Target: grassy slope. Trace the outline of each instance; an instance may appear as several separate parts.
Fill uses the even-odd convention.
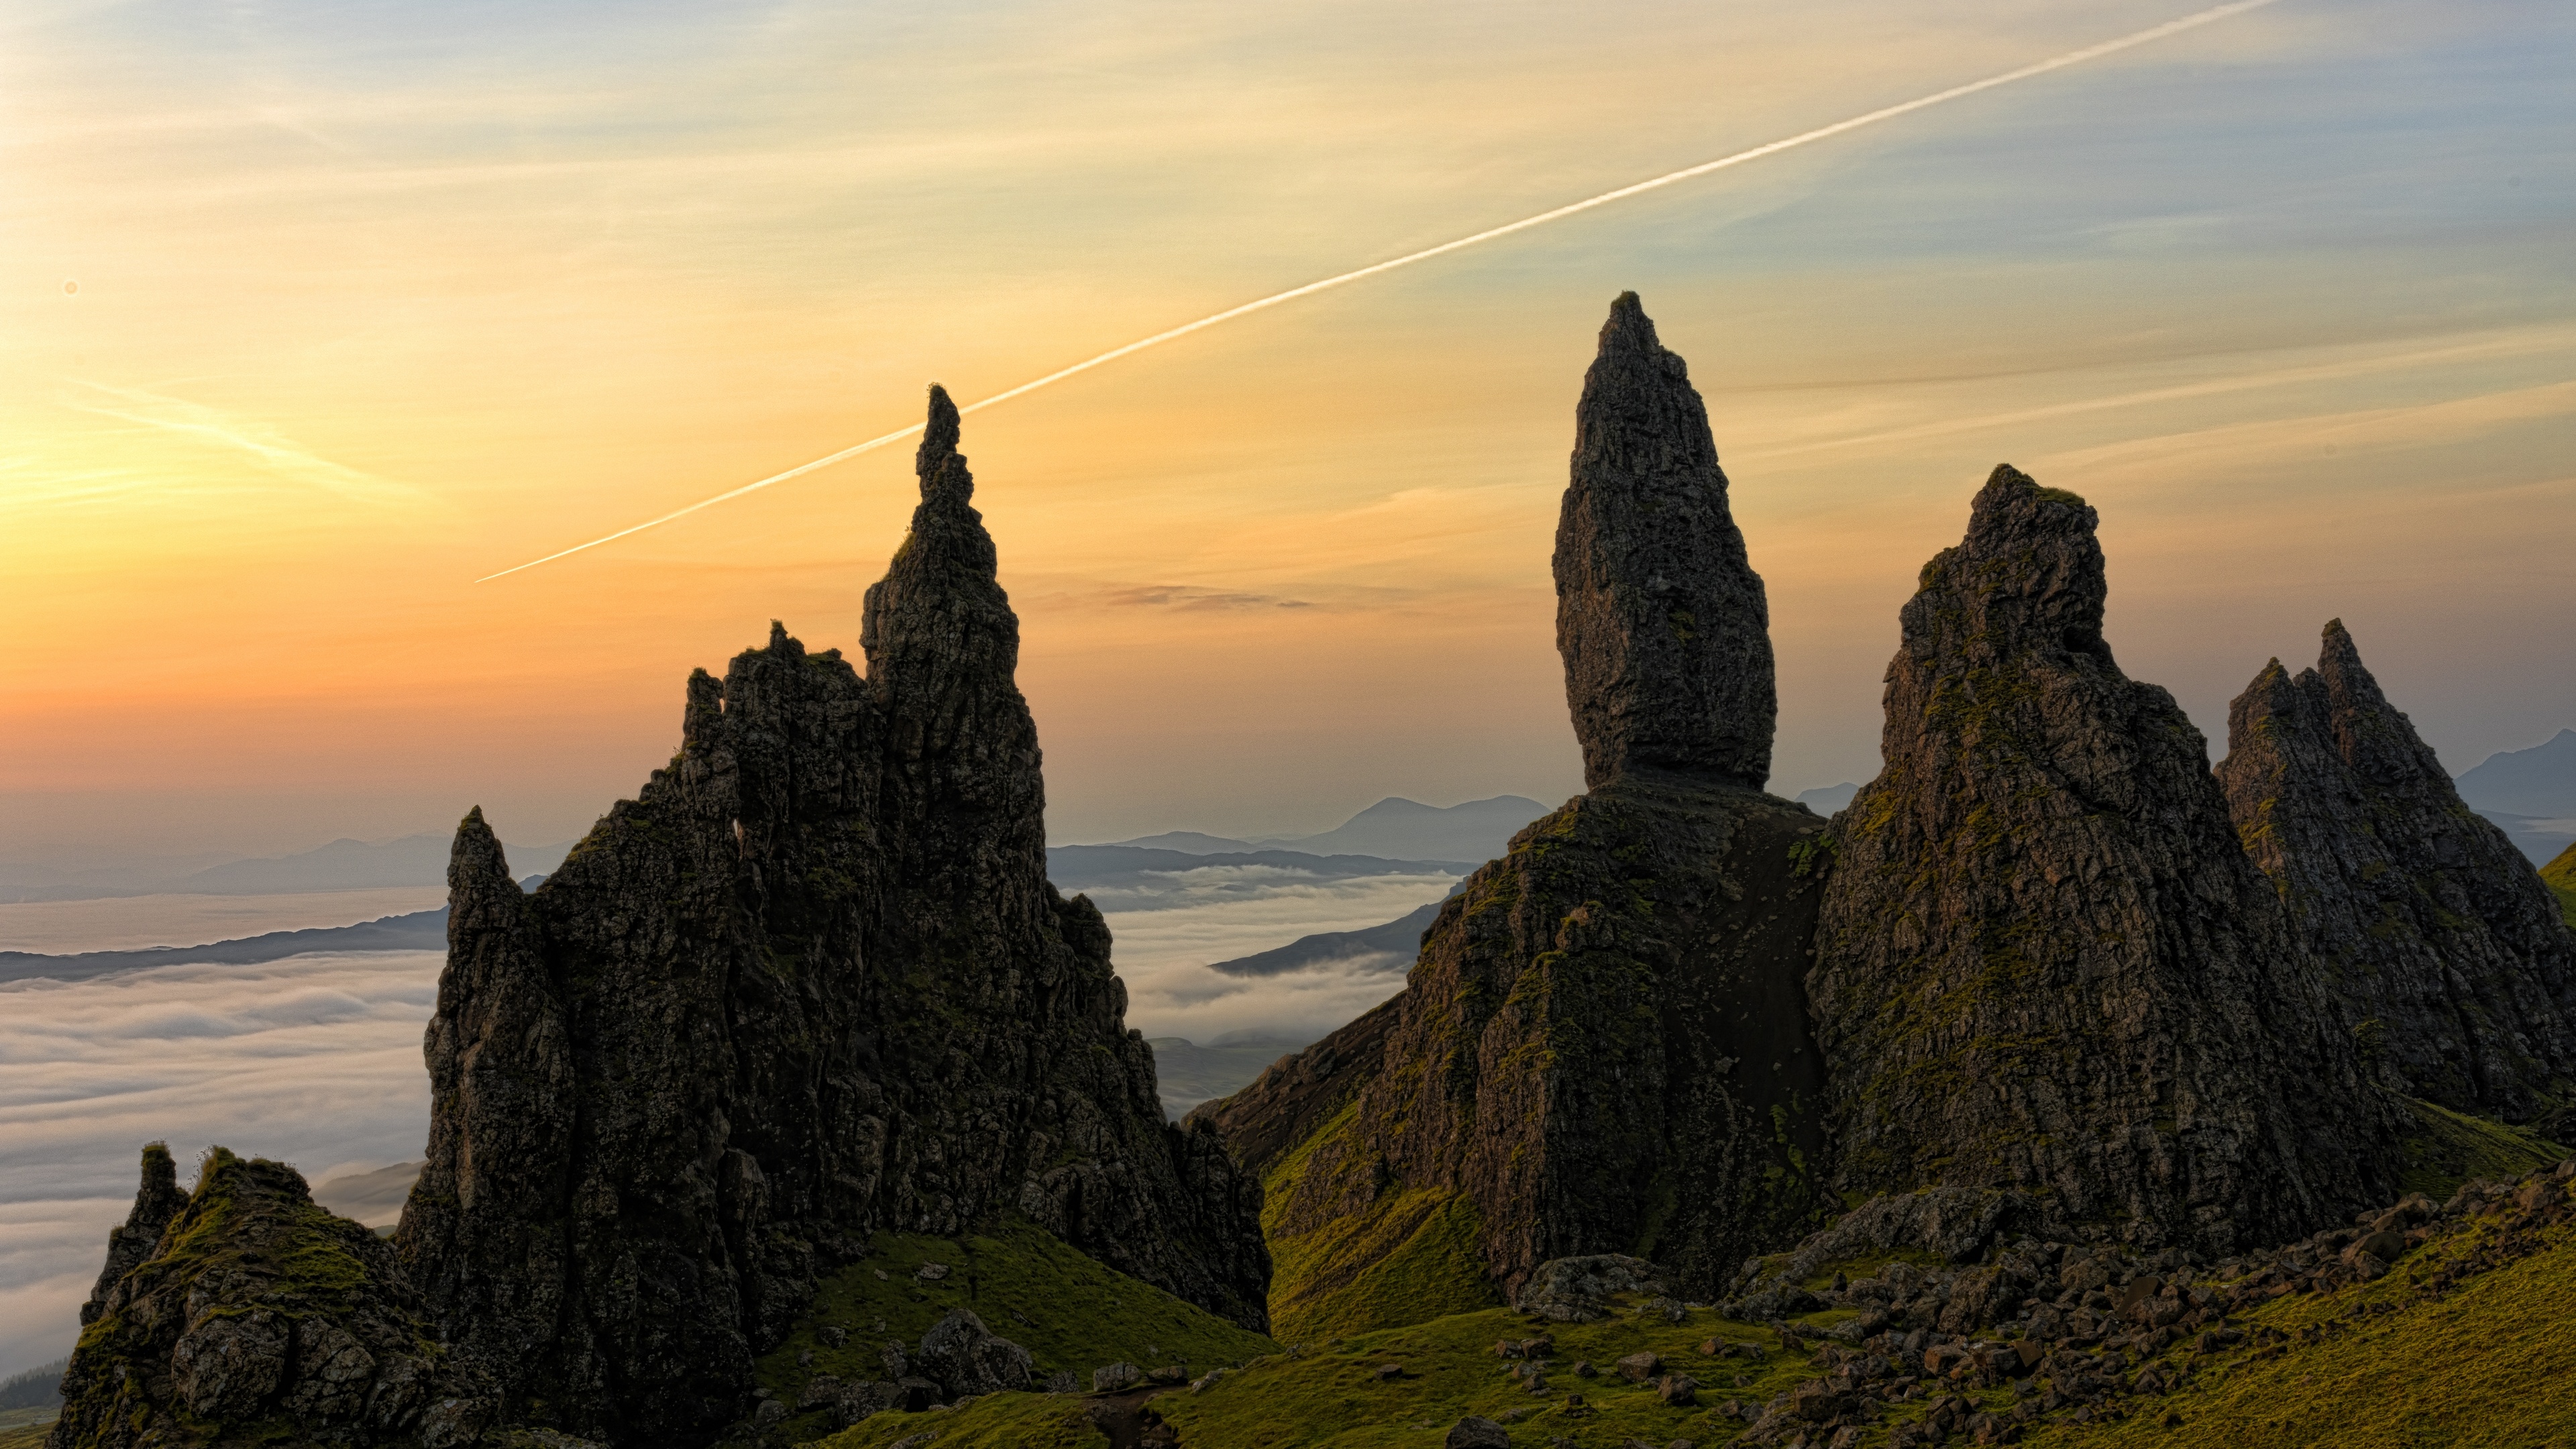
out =
[[[52,1426],[49,1420],[44,1423],[0,1430],[0,1449],[43,1449]]]
[[[881,1413],[820,1442],[824,1449],[879,1449],[918,1434],[931,1433],[939,1449],[1107,1449],[1111,1441],[1089,1421],[1082,1397],[1064,1395],[1007,1393],[984,1396],[959,1407],[918,1414]]]
[[[2539,870],[2543,879],[2558,897],[2564,917],[2571,928],[2576,928],[2576,845],[2572,845]]]
[[[1265,1179],[1264,1231],[1273,1255],[1273,1279],[1268,1303],[1276,1338],[1290,1344],[1397,1326],[1500,1305],[1500,1294],[1485,1271],[1478,1244],[1478,1219],[1472,1203],[1449,1192],[1418,1190],[1382,1196],[1361,1213],[1297,1235],[1284,1234],[1279,1223],[1295,1184],[1317,1148],[1351,1127],[1357,1107],[1349,1105],[1278,1163]]]
[[[910,1353],[925,1332],[953,1308],[971,1308],[995,1332],[1031,1350],[1040,1376],[1071,1369],[1088,1390],[1091,1370],[1120,1360],[1151,1368],[1178,1363],[1195,1373],[1273,1351],[1277,1345],[1089,1258],[1023,1219],[1011,1217],[960,1240],[879,1233],[866,1259],[829,1278],[783,1344],[759,1360],[759,1385],[793,1406],[811,1374],[827,1373],[846,1380],[883,1379],[882,1345],[894,1339]],[[791,1419],[785,1427],[791,1443],[824,1435],[833,1427],[820,1411]],[[949,1276],[936,1282],[917,1279],[914,1271],[931,1262],[948,1266]],[[846,1344],[828,1347],[817,1334],[835,1324],[849,1330]],[[1023,1406],[1050,1402],[1040,1397],[1005,1395]],[[814,1355],[810,1368],[797,1361],[808,1350]]]
[[[2240,1318],[2242,1325],[2289,1335],[2276,1357],[2252,1345],[2207,1360],[2188,1387],[2160,1398],[2140,1399],[2137,1415],[2111,1426],[2054,1426],[2025,1442],[2050,1446],[2123,1446],[2148,1443],[2185,1449],[2285,1449],[2330,1443],[2342,1449],[2399,1449],[2472,1444],[2497,1449],[2576,1444],[2576,1334],[2567,1328],[2568,1305],[2576,1302],[2576,1224],[2561,1223],[2542,1231],[2540,1252],[2469,1279],[2439,1298],[2418,1294],[2416,1281],[2496,1236],[2492,1222],[2412,1254],[2379,1282],[2324,1295],[2286,1297]],[[2187,1364],[2189,1353],[2176,1349],[2166,1361]]]
[[[2472,1275],[2438,1296],[2417,1287],[2443,1265],[2497,1246],[2503,1224],[2489,1217],[2411,1254],[2380,1282],[2313,1296],[2291,1294],[2232,1320],[2250,1333],[2246,1345],[2199,1358],[2181,1343],[2157,1361],[2188,1381],[2173,1393],[2120,1400],[2128,1416],[2112,1423],[2035,1425],[2026,1443],[2058,1449],[2116,1449],[2147,1443],[2184,1449],[2285,1449],[2329,1443],[2344,1449],[2392,1449],[2471,1444],[2517,1449],[2576,1443],[2576,1334],[2565,1331],[2566,1304],[2576,1301],[2576,1221],[2558,1222],[2522,1243],[2501,1266]],[[1468,1413],[1509,1422],[1514,1445],[1535,1449],[1562,1435],[1589,1449],[1630,1440],[1726,1444],[1744,1424],[1713,1412],[1719,1401],[1763,1402],[1816,1372],[1808,1354],[1781,1351],[1771,1333],[1695,1311],[1683,1325],[1648,1324],[1632,1317],[1559,1329],[1549,1395],[1532,1397],[1503,1373],[1492,1344],[1533,1331],[1516,1313],[1492,1308],[1262,1358],[1201,1394],[1172,1393],[1153,1403],[1192,1449],[1432,1449]],[[831,1441],[832,1449],[877,1449],[926,1430],[940,1447],[1103,1445],[1070,1399],[1002,1394],[947,1413],[881,1416]],[[1613,1376],[1580,1379],[1570,1369],[1577,1358],[1601,1364],[1649,1348],[1701,1381],[1703,1405],[1679,1410]],[[1713,1335],[1762,1349],[1761,1361],[1703,1359],[1696,1345]],[[1883,1445],[1887,1426],[1921,1416],[1920,1402],[1896,1407],[1865,1442]],[[1970,1395],[1981,1407],[2001,1411],[2014,1401],[2009,1389]],[[1402,1363],[1404,1377],[1380,1383],[1373,1372],[1380,1363]],[[1569,1417],[1566,1394],[1579,1392],[1595,1412]]]
[[[2412,1107],[2420,1129],[2403,1143],[2407,1166],[2401,1178],[2401,1189],[2444,1200],[2470,1179],[2510,1180],[2537,1168],[2553,1165],[2571,1155],[2566,1147],[2546,1141],[2528,1130],[2456,1112],[2419,1099],[2404,1104]]]

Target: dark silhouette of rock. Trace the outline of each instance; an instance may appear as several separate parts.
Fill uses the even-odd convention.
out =
[[[2393,1192],[2394,1115],[2363,1082],[2352,1041],[2301,972],[2299,951],[2269,887],[2238,847],[2200,736],[2165,690],[2124,677],[2101,633],[2107,587],[2094,511],[2080,499],[2000,466],[1975,499],[1965,540],[1931,560],[1901,618],[1903,642],[1888,671],[1882,772],[1840,815],[1809,989],[1831,1071],[1841,1188],[1868,1195],[1940,1185],[2042,1194],[2069,1221],[2108,1222],[2133,1240],[2214,1249],[2301,1233]]]
[[[189,1196],[177,1187],[175,1162],[165,1143],[146,1144],[141,1154],[141,1178],[135,1203],[125,1223],[111,1230],[106,1262],[91,1294],[81,1309],[80,1322],[86,1326],[99,1318],[114,1286],[152,1253],[169,1221],[185,1208]]]
[[[2541,1095],[2576,1072],[2576,949],[2551,893],[2503,831],[2471,810],[2405,715],[2389,703],[2339,620],[2326,624],[2318,665],[2293,677],[2273,659],[2230,707],[2228,757],[2216,769],[2244,847],[2273,882],[2343,1021],[2387,1085],[2456,1109],[2522,1120],[2541,1107]]]
[[[1577,410],[1577,437],[1555,545],[1559,645],[1588,787],[1596,788],[1634,767],[1688,771],[1759,789],[1768,778],[1777,703],[1765,595],[1728,507],[1728,481],[1720,469],[1706,411],[1681,358],[1663,348],[1635,293],[1623,293],[1613,304]]]
[[[508,1414],[627,1444],[700,1442],[748,1409],[753,1357],[779,1340],[824,1273],[859,1257],[876,1229],[954,1235],[993,1211],[1020,1211],[1102,1262],[1256,1329],[1265,1325],[1258,1183],[1238,1173],[1211,1133],[1163,1123],[1148,1045],[1122,1024],[1126,993],[1109,966],[1109,931],[1087,898],[1064,899],[1045,880],[1042,779],[1034,725],[1013,680],[1018,640],[945,394],[935,390],[918,464],[923,498],[885,579],[867,593],[864,677],[834,649],[811,655],[781,627],[717,678],[690,678],[679,753],[632,800],[620,802],[534,894],[521,892],[478,812],[459,829],[451,872],[450,961],[427,1043],[434,1102],[428,1162],[396,1238],[453,1349],[504,1386]]]
[[[450,1449],[475,1443],[496,1409],[490,1388],[470,1367],[447,1362],[432,1343],[430,1322],[388,1244],[364,1227],[318,1208],[293,1167],[212,1149],[193,1192],[179,1195],[166,1148],[145,1150],[142,1191],[109,1261],[111,1273],[84,1312],[85,1331],[64,1378],[64,1407],[48,1443],[58,1449],[137,1449],[146,1445],[211,1442]]]
[[[1585,386],[1555,562],[1569,704],[1593,789],[1528,827],[1438,910],[1401,996],[1203,1115],[1265,1168],[1294,1144],[1302,1157],[1272,1206],[1275,1235],[1378,1245],[1306,1252],[1341,1264],[1329,1275],[1279,1286],[1283,1316],[1461,1203],[1472,1214],[1479,1270],[1507,1297],[1544,1261],[1611,1252],[1664,1264],[1677,1290],[1713,1298],[1746,1253],[1802,1238],[1822,1211],[1821,1073],[1800,984],[1820,890],[1812,856],[1824,825],[1805,808],[1761,794],[1773,729],[1772,675],[1762,593],[1731,522],[1703,407],[1630,293],[1616,302]]]

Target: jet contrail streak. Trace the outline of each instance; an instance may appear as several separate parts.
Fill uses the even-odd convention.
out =
[[[961,414],[972,413],[1021,396],[1136,353],[1258,311],[1556,221],[1598,207],[2029,78],[2070,67],[2273,4],[2276,0],[2233,1],[2094,45],[1622,187],[1467,236],[1260,298],[1124,345],[959,408]],[[921,432],[923,424],[916,423],[604,536],[477,579],[486,583],[657,527],[706,508],[808,474]]]

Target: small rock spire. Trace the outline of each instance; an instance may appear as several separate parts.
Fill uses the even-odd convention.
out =
[[[104,1312],[108,1296],[119,1280],[151,1256],[168,1223],[186,1207],[189,1196],[177,1186],[175,1161],[166,1144],[157,1141],[142,1148],[140,1181],[136,1200],[125,1223],[111,1230],[107,1261],[90,1297],[79,1312],[82,1325],[92,1324]]]
[[[1614,300],[1577,409],[1577,437],[1555,545],[1559,650],[1564,662],[1569,706],[1592,788],[1638,767],[1706,775],[1759,788],[1769,774],[1777,701],[1765,593],[1729,511],[1727,491],[1704,406],[1680,357],[1664,348],[1634,292]]]

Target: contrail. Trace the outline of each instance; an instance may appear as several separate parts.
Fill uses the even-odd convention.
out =
[[[1250,301],[1124,345],[959,408],[961,415],[994,406],[1139,352],[1249,314],[1572,216],[1598,207],[2029,78],[2084,63],[2273,4],[2277,0],[2234,0],[2196,13],[2008,71],[1625,186],[1467,236]],[[618,531],[480,578],[478,584],[526,570],[666,524],[701,510],[839,463],[921,432],[924,424],[915,423]]]

